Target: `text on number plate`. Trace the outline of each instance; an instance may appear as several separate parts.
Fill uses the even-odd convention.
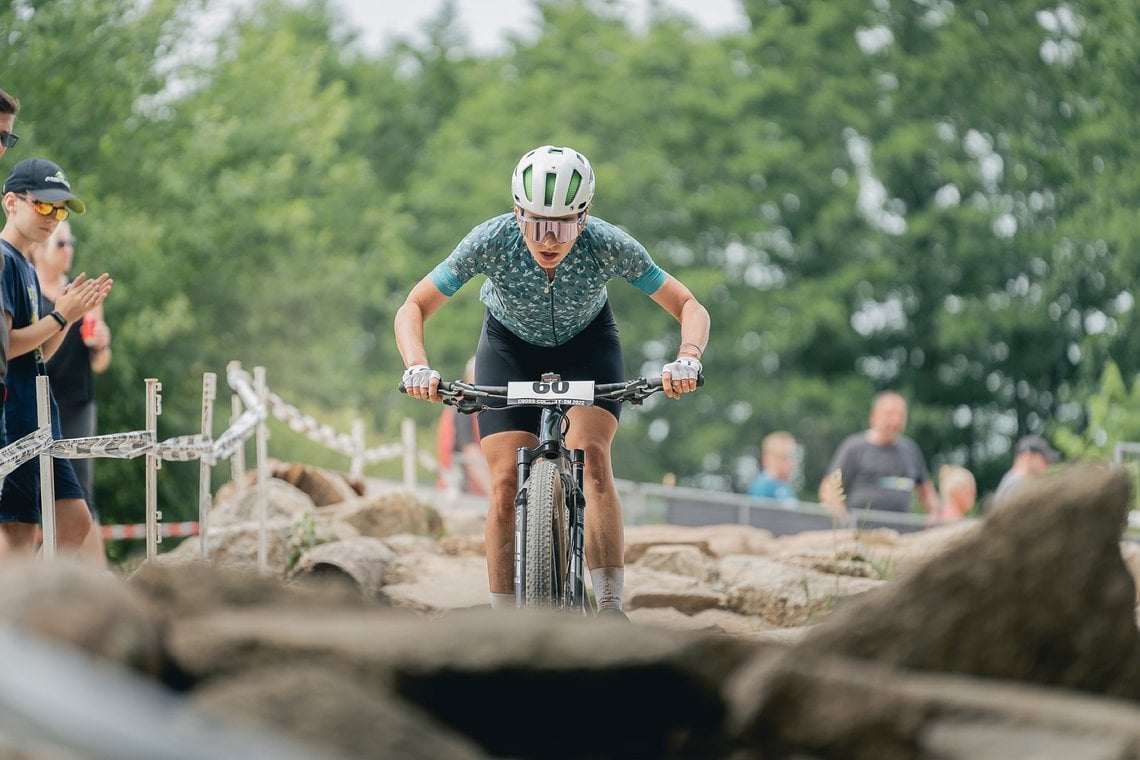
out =
[[[594,381],[569,381],[559,380],[552,382],[535,382],[517,381],[508,383],[508,403],[515,404],[546,405],[593,405]]]

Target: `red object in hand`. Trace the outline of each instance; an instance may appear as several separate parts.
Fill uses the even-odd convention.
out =
[[[85,344],[90,344],[94,339],[95,331],[98,320],[97,314],[89,313],[84,315],[81,324],[81,337]]]

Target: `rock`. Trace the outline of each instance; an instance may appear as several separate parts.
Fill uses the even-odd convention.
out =
[[[350,539],[321,544],[310,549],[302,555],[289,575],[290,580],[296,580],[303,576],[317,576],[326,577],[330,575],[346,578],[366,597],[380,598],[386,568],[395,556],[393,550],[380,540],[367,537],[356,537]]]
[[[949,549],[897,582],[866,596],[820,623],[797,648],[797,657],[837,653],[903,667],[1026,681],[1140,700],[1140,639],[1135,620],[1136,588],[1122,558],[1118,542],[1131,500],[1131,478],[1125,470],[1085,464],[1035,479],[986,520],[981,529],[968,532]]]
[[[308,495],[286,482],[276,479],[270,479],[266,485],[266,517],[270,520],[283,519],[293,521],[305,515],[314,514],[315,506]],[[208,516],[209,528],[213,530],[241,523],[255,522],[259,519],[256,488],[251,488],[235,493],[228,498],[216,500]]]
[[[266,464],[268,478],[286,482],[303,492],[318,506],[323,506],[349,500],[365,493],[365,483],[355,482],[342,473],[309,465],[281,461],[270,457]],[[247,469],[239,480],[225,483],[218,490],[215,496],[215,502],[229,501],[254,488],[257,482],[257,469]]]
[[[452,556],[474,556],[485,557],[486,552],[484,538],[480,536],[459,535],[457,536],[446,536],[440,539],[436,544],[439,551]]]
[[[50,562],[29,559],[9,558],[0,563],[0,620],[41,637],[67,645],[97,659],[154,677],[161,677],[166,667],[162,618],[141,596],[134,594],[120,579],[73,559],[62,557]]]
[[[724,638],[701,638],[635,625],[608,625],[555,613],[493,613],[489,610],[455,612],[433,620],[392,616],[391,612],[344,609],[335,614],[313,615],[305,610],[220,610],[180,623],[172,633],[172,647],[204,686],[241,672],[262,673],[286,663],[319,662],[321,667],[348,679],[341,690],[350,703],[360,686],[374,695],[387,691],[479,744],[487,754],[498,757],[720,757],[719,735],[726,711],[719,687],[736,666],[749,658],[756,647]],[[589,705],[590,715],[621,716],[619,720],[591,720],[585,730],[566,730],[567,715],[551,705]],[[502,695],[526,695],[512,702],[512,721],[500,721]],[[653,709],[629,711],[631,705],[645,704],[646,694],[653,694]],[[226,708],[237,711],[247,709],[242,699],[230,698]],[[367,710],[382,710],[369,700]]]
[[[842,600],[879,587],[884,581],[827,574],[811,569],[800,568],[765,557],[736,556],[723,559],[720,568],[720,579],[726,587],[728,609],[743,615],[759,616],[769,623],[783,627],[793,627],[816,621],[830,614]]]
[[[636,563],[647,568],[691,577],[701,581],[706,581],[711,578],[710,563],[706,560],[705,556],[696,546],[684,545],[665,544],[649,547]]]
[[[641,564],[626,568],[625,581],[624,606],[628,610],[658,607],[671,607],[685,614],[692,614],[722,605],[724,600],[721,594],[708,585],[693,577],[644,568]]]
[[[273,477],[289,483],[308,495],[316,506],[336,504],[353,499],[363,494],[363,484],[351,484],[346,477],[334,471],[302,464],[288,463],[273,469]]]
[[[436,614],[450,610],[487,606],[489,602],[486,561],[480,556],[453,556],[431,553],[397,554],[388,567],[386,582],[381,594],[394,606],[428,614]]]
[[[335,518],[351,525],[363,536],[382,538],[399,534],[415,534],[437,537],[442,533],[442,519],[434,509],[421,501],[412,493],[405,491],[392,491],[386,493],[358,498],[341,504],[335,513]]]
[[[247,570],[224,566],[195,564],[172,566],[146,562],[127,578],[128,586],[147,599],[164,621],[174,621],[200,616],[221,609],[269,608],[277,606],[304,608],[318,614],[328,609],[362,605],[360,594],[345,588],[339,592],[302,586],[286,586],[279,580]]]
[[[735,746],[742,748],[735,758],[804,757],[838,757],[862,760],[981,760],[1015,758],[1126,760],[1140,741],[1140,705],[995,680],[980,681],[952,675],[901,670],[885,663],[815,655],[798,648],[775,647],[760,650],[749,663],[736,669],[726,683],[725,698],[731,709],[726,729]]]
[[[485,530],[487,509],[453,507],[439,512],[443,522],[443,531],[446,536],[469,536],[482,538]]]
[[[260,525],[255,521],[235,523],[217,530],[210,528],[209,545],[209,562],[222,566],[253,572],[257,572],[259,568]],[[295,547],[295,538],[304,524],[300,521],[278,517],[266,522],[266,558],[269,572],[278,579],[284,579],[299,547]],[[166,565],[197,563],[201,561],[201,550],[200,537],[192,537],[182,542],[174,549],[159,555],[156,562]]]
[[[318,748],[339,750],[346,757],[388,757],[406,760],[449,758],[462,760],[488,757],[472,741],[448,729],[426,713],[393,696],[386,690],[362,683],[355,673],[338,666],[297,665],[287,661],[279,665],[243,671],[213,680],[193,694],[192,702],[206,712],[284,733]]]
[[[745,525],[714,525],[693,527],[672,525],[642,525],[625,527],[625,560],[627,564],[636,563],[649,548],[664,544],[686,544],[695,547],[708,557],[721,557],[733,554],[767,554],[771,549],[773,541],[771,532]]]

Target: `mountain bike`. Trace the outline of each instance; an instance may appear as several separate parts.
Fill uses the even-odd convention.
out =
[[[608,384],[596,384],[592,381],[568,381],[553,373],[546,373],[537,381],[510,382],[507,386],[481,386],[460,381],[440,382],[439,393],[445,402],[465,414],[524,406],[542,405],[535,447],[519,447],[516,461],[518,486],[515,501],[514,586],[517,608],[557,608],[584,615],[594,612],[593,601],[585,589],[584,522],[586,503],[583,485],[586,453],[581,449],[568,449],[565,442],[569,426],[568,411],[575,406],[591,405],[597,401],[617,401],[640,405],[646,398],[662,390],[662,380],[641,378]],[[703,384],[703,377],[698,377],[698,386]]]

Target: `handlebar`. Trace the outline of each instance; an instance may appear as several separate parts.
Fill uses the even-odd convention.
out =
[[[507,386],[491,386],[477,385],[461,381],[452,381],[439,383],[438,391],[444,403],[455,407],[458,412],[469,414],[492,409],[500,409],[530,405],[528,404],[507,404],[508,392]],[[640,377],[635,379],[606,384],[595,384],[594,389],[594,401],[605,401],[628,402],[634,405],[639,405],[647,398],[663,390],[661,377],[649,379]],[[696,386],[701,387],[704,383],[704,374],[698,374]],[[399,387],[400,393],[407,393],[402,382]],[[503,402],[489,405],[491,400]]]

